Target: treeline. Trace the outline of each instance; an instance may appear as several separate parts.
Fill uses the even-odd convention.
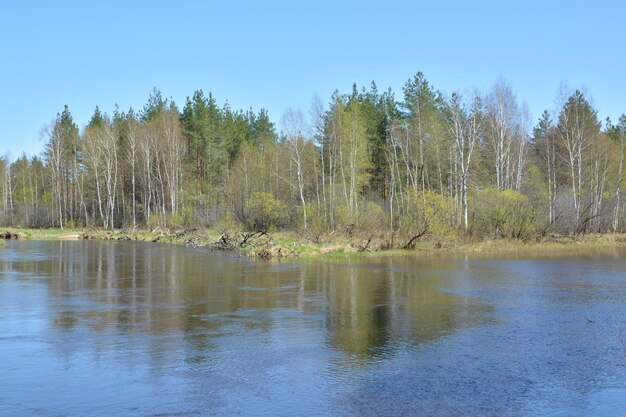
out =
[[[40,156],[0,160],[2,180],[1,224],[28,227],[95,227],[234,226],[259,231],[281,228],[297,230],[316,241],[334,233],[388,233],[411,246],[420,236],[497,238],[502,237],[524,239],[549,234],[625,231],[622,191],[626,116],[602,123],[588,98],[578,90],[569,94],[553,117],[546,110],[534,124],[508,84],[500,80],[485,94],[443,96],[419,72],[404,84],[401,101],[389,90],[380,93],[373,82],[369,89],[355,87],[346,94],[334,93],[326,106],[315,100],[308,114],[291,109],[284,114],[279,132],[265,110],[236,111],[197,90],[180,108],[155,89],[141,111],[115,109],[111,116],[96,109],[88,124],[80,131],[66,106],[46,131],[46,151]]]

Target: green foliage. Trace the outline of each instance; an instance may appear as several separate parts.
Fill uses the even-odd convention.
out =
[[[431,117],[438,113],[439,107],[441,100],[440,94],[429,83],[422,72],[417,72],[413,78],[406,82],[403,88],[404,100],[403,106],[409,118],[416,116]]]
[[[331,227],[324,209],[323,205],[311,204],[307,206],[308,227],[307,232],[317,244],[320,242],[323,236],[331,231]],[[298,219],[302,218],[301,213],[298,213]]]
[[[542,151],[548,138],[550,132],[552,128],[552,120],[550,114],[547,110],[544,110],[539,120],[537,125],[533,129],[533,135],[531,139],[534,146],[534,150],[540,155],[542,155]]]
[[[69,107],[65,104],[63,112],[59,115],[57,115],[57,123],[59,123],[62,135],[65,141],[70,142],[75,142],[78,138],[78,126],[74,122]]]
[[[202,193],[207,192],[208,187],[215,186],[222,181],[225,171],[239,153],[244,143],[275,140],[274,124],[269,120],[267,111],[262,109],[257,116],[252,110],[245,112],[233,111],[227,103],[223,108],[219,108],[215,99],[210,92],[206,98],[202,90],[196,90],[192,97],[187,99],[181,115],[181,121],[185,138],[187,142],[187,156],[188,168]]]
[[[168,227],[171,227],[184,226],[185,224],[183,215],[179,213],[168,213],[166,223]]]
[[[154,214],[150,216],[149,221],[147,221],[147,224],[150,229],[153,229],[157,227],[162,225],[162,220],[161,216],[157,214]]]
[[[341,204],[335,208],[334,213],[335,229],[350,229],[354,227],[355,221],[355,216],[351,214],[350,207],[346,204]]]
[[[168,105],[168,100],[163,98],[160,90],[155,87],[154,86],[153,90],[148,99],[148,103],[144,107],[142,113],[142,121],[151,121],[164,111]]]
[[[228,231],[240,229],[241,225],[233,215],[231,212],[226,212],[220,219],[217,224],[218,228],[224,231]]]
[[[220,128],[222,121],[222,115],[211,93],[207,99],[200,89],[193,94],[193,99],[187,98],[181,117],[183,132],[187,140],[187,157],[201,191],[206,193],[206,187],[216,184],[220,178],[226,162],[227,153],[224,147],[222,138],[220,134]]]
[[[285,203],[276,199],[272,193],[264,192],[254,192],[248,200],[248,209],[249,217],[247,226],[249,230],[256,231],[268,232],[273,228],[282,226],[287,217],[287,207]]]
[[[535,236],[537,232],[537,211],[525,195],[517,191],[511,190],[499,191],[494,188],[488,188],[478,192],[472,193],[470,197],[472,210],[471,232],[482,237],[493,238],[505,238],[527,240]]]
[[[357,211],[357,215],[355,221],[355,226],[357,231],[366,233],[379,232],[388,228],[388,217],[381,206],[373,201],[361,201],[361,202]]]
[[[569,97],[563,108],[559,114],[558,123],[557,127],[563,136],[567,137],[568,135],[586,137],[592,137],[599,133],[601,124],[597,117],[597,111],[592,106],[581,91],[576,90],[573,95]]]
[[[68,220],[65,225],[66,228],[70,230],[76,229],[80,224],[81,223],[75,220]]]
[[[417,204],[417,209],[425,223],[427,230],[427,234],[431,236],[446,237],[453,235],[456,231],[456,215],[454,207],[454,201],[448,196],[442,195],[432,190],[425,190],[413,195],[413,199]]]
[[[442,195],[432,190],[422,190],[424,191],[410,192],[407,196],[407,203],[406,212],[399,219],[399,231],[406,235],[413,235],[422,234],[434,237],[451,237],[456,234],[457,224],[457,219],[453,201],[450,197]]]
[[[106,121],[104,116],[100,110],[98,106],[96,106],[94,113],[91,118],[87,125],[87,128],[94,128],[101,127]]]
[[[526,177],[526,185],[524,189],[524,195],[538,207],[541,206],[545,206],[548,198],[548,184],[544,181],[543,174],[540,169],[540,167],[535,164],[533,164],[528,167]]]
[[[182,218],[182,225],[187,226],[193,226],[195,223],[195,219],[193,213],[193,208],[189,205],[183,207],[180,211],[180,215]]]
[[[371,163],[368,151],[366,116],[355,92],[352,97],[347,98],[334,94],[333,102],[327,116],[326,134],[328,135],[328,142],[324,144],[332,153],[335,165],[341,167],[341,187],[343,191],[344,200],[342,204],[347,204],[350,217],[355,215],[358,202],[358,198],[369,183]]]
[[[515,165],[515,181],[495,185],[493,165],[494,125],[477,98],[472,106],[457,95],[444,99],[419,71],[404,86],[400,103],[389,90],[381,93],[374,82],[368,89],[354,87],[345,94],[333,93],[328,110],[314,105],[313,136],[303,127],[298,141],[279,140],[267,111],[235,110],[198,90],[188,97],[181,112],[155,88],[140,113],[115,111],[112,119],[97,107],[82,133],[66,105],[49,130],[46,157],[11,161],[0,158],[0,210],[2,222],[27,227],[97,225],[124,226],[153,227],[169,225],[228,226],[266,231],[285,226],[314,237],[314,241],[331,235],[385,232],[393,226],[394,237],[452,237],[457,234],[467,189],[470,195],[470,233],[477,237],[529,239],[540,231],[604,231],[625,217],[623,167],[626,115],[614,127],[609,121],[602,133],[597,112],[581,92],[574,92],[553,121],[545,111],[529,139],[526,129],[517,129],[506,162]],[[504,116],[513,125],[520,123],[518,116]],[[499,192],[492,185],[519,190]],[[308,225],[304,228],[304,206]]]
[[[251,110],[248,114],[249,119],[249,123],[251,127],[252,132],[251,136],[253,140],[257,142],[264,140],[274,140],[276,136],[274,125],[271,121],[269,117],[268,113],[266,109],[260,109],[259,114],[255,115]]]
[[[356,84],[353,88],[352,99],[358,101],[363,116],[367,139],[367,150],[370,162],[367,169],[369,176],[369,187],[372,192],[381,192],[385,186],[385,180],[388,175],[389,165],[388,165],[386,149],[388,137],[388,132],[394,118],[399,116],[394,96],[390,89],[384,93],[379,93],[375,82],[371,82],[370,91],[366,91],[364,87],[359,94],[356,93]]]
[[[362,199],[360,199],[356,210],[351,211],[349,206],[345,204],[338,206],[335,210],[335,228],[344,232],[349,236],[358,233],[366,233],[379,232],[388,228],[388,217],[381,206],[375,202]]]

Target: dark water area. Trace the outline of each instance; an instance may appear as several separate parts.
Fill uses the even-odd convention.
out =
[[[9,242],[0,249],[0,416],[499,416],[626,416],[626,357],[622,341],[626,342],[626,250],[609,249],[559,256],[538,253],[503,257],[476,256],[400,257],[294,262],[267,262],[182,247],[130,242]]]

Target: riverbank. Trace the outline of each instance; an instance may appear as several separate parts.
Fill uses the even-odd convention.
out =
[[[393,237],[380,236],[352,237],[330,237],[316,242],[294,232],[250,233],[239,231],[222,231],[196,228],[182,229],[127,230],[41,229],[27,229],[5,228],[0,230],[0,235],[6,239],[39,240],[126,240],[183,245],[194,247],[208,247],[214,250],[230,251],[245,256],[258,257],[266,259],[298,257],[303,258],[322,257],[326,258],[361,257],[376,255],[404,255],[414,253],[429,254],[462,253],[485,254],[516,252],[547,252],[556,253],[626,246],[626,234],[590,234],[578,236],[551,236],[527,242],[516,240],[504,240],[472,241],[429,239],[420,240],[411,249],[399,249],[393,242]]]

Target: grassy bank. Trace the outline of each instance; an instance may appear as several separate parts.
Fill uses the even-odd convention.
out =
[[[249,233],[238,231],[220,231],[213,229],[179,229],[131,230],[35,229],[25,229],[5,228],[0,230],[3,235],[10,234],[13,238],[29,240],[80,240],[84,239],[107,240],[128,240],[183,245],[197,247],[209,247],[216,250],[226,250],[236,252],[244,256],[260,257],[265,259],[294,257],[307,258],[321,257],[325,258],[362,257],[374,255],[404,255],[413,253],[428,254],[462,253],[485,254],[523,253],[540,252],[560,253],[613,247],[626,246],[626,234],[591,234],[580,236],[552,236],[527,242],[515,240],[464,241],[456,240],[424,239],[419,241],[410,249],[398,249],[398,245],[393,242],[393,236],[371,236],[329,237],[316,241],[294,232],[256,233]]]

